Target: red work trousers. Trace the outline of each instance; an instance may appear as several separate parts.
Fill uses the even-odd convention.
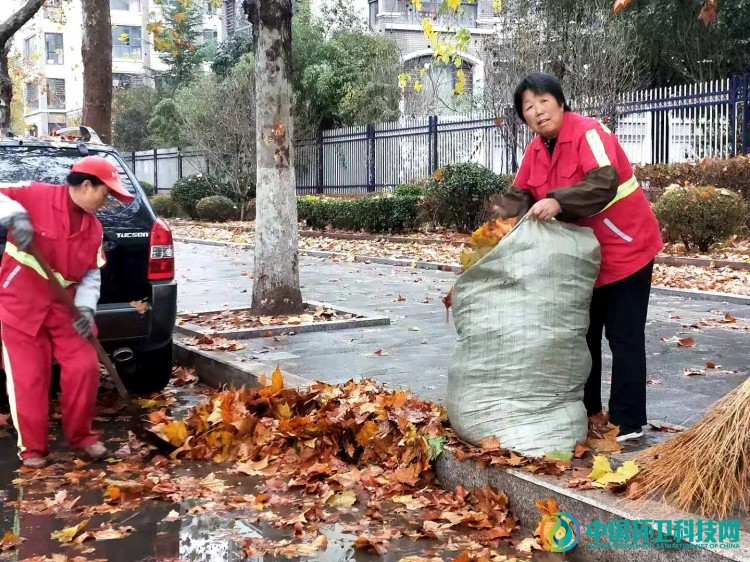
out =
[[[99,377],[98,357],[91,343],[80,336],[73,326],[70,313],[60,305],[53,304],[36,336],[31,336],[6,324],[2,325],[3,362],[7,380],[7,388],[13,421],[18,433],[19,455],[21,459],[47,455],[49,404],[52,358],[56,359],[61,368],[61,402],[63,431],[70,446],[74,448],[84,448],[97,442],[99,438],[92,431]]]

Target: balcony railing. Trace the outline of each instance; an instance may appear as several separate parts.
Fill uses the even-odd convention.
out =
[[[391,23],[396,23],[420,25],[424,17],[435,19],[438,24],[443,25],[450,25],[454,27],[476,27],[477,17],[477,1],[470,3],[462,3],[457,13],[445,13],[441,13],[442,2],[429,2],[423,1],[421,4],[421,10],[417,10],[414,4],[410,3],[407,7],[406,2],[400,1],[398,4],[401,15],[396,18],[390,20]]]

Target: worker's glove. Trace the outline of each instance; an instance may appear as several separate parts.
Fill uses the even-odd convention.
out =
[[[73,326],[81,337],[85,339],[89,339],[93,336],[94,326],[94,311],[87,307],[78,307],[79,316],[73,320]]]
[[[25,251],[31,244],[33,240],[34,232],[33,226],[31,224],[27,213],[19,213],[12,217],[10,224],[10,229],[16,242],[16,245],[20,250]]]

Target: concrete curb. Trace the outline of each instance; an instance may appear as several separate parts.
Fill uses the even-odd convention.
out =
[[[612,519],[640,520],[657,520],[698,519],[695,514],[674,511],[662,504],[649,501],[634,502],[599,490],[576,490],[565,487],[565,479],[533,474],[523,470],[492,467],[480,468],[475,461],[458,461],[447,448],[436,461],[434,467],[438,480],[443,487],[452,489],[459,485],[469,488],[482,487],[488,484],[509,494],[511,511],[518,517],[525,532],[532,532],[540,516],[533,502],[553,496],[561,510],[573,516],[581,526],[578,546],[566,554],[566,559],[575,562],[673,562],[687,560],[694,562],[750,562],[750,535],[741,531],[739,549],[732,550],[686,549],[594,549],[586,547],[592,540],[586,535],[586,526],[596,520],[606,524]],[[186,345],[182,336],[176,336],[174,342],[175,360],[178,365],[194,369],[201,382],[218,389],[226,385],[258,387],[260,375],[270,377],[273,367],[259,362],[245,359],[231,352],[205,351]],[[312,380],[282,371],[286,386],[304,388],[314,384]]]
[[[696,290],[679,289],[656,286],[652,288],[652,294],[666,296],[675,296],[689,299],[745,305],[750,305],[750,297],[725,293]],[[444,271],[461,274],[461,266],[431,262],[426,262],[358,255],[354,255],[352,261],[368,264],[375,263],[385,265],[408,267],[420,269]],[[236,247],[246,249],[253,249],[254,245],[239,243],[177,237],[174,241],[212,246]],[[352,255],[344,253],[307,250],[299,250],[300,255],[315,257],[329,258],[336,257],[348,261]]]
[[[205,335],[239,340],[265,337],[278,335],[321,332],[390,325],[390,318],[382,315],[374,315],[370,312],[331,305],[317,301],[305,301],[306,310],[314,310],[318,307],[322,306],[340,313],[358,316],[358,318],[291,325],[266,326],[254,328],[219,331],[210,331],[198,325],[187,322],[175,325],[175,331],[181,334],[194,337],[200,337]],[[197,312],[193,312],[189,314],[248,310],[244,307],[235,307],[218,310],[209,310]]]
[[[676,520],[681,519],[694,520],[699,518],[694,514],[674,511],[663,504],[651,501],[633,501],[597,490],[576,490],[565,487],[562,479],[541,475],[536,475],[523,470],[492,467],[480,468],[474,461],[459,461],[447,450],[436,460],[435,469],[439,481],[444,487],[452,489],[459,485],[469,488],[483,487],[488,484],[508,494],[510,510],[520,519],[522,528],[532,532],[540,516],[533,501],[554,497],[560,510],[574,516],[581,528],[578,547],[566,554],[566,560],[585,562],[669,562],[683,560],[712,562],[725,561],[747,562],[750,558],[750,535],[741,531],[739,549],[712,549],[700,548],[674,549],[594,549],[589,547],[592,543],[586,532],[586,526],[597,519],[605,525],[612,519],[624,519],[632,521]]]
[[[238,387],[244,386],[254,388],[260,386],[259,379],[262,374],[270,379],[274,367],[255,361],[249,360],[230,352],[202,350],[184,343],[184,337],[175,334],[173,346],[175,363],[183,367],[195,369],[196,374],[203,383],[215,388],[220,388],[226,385],[230,385]],[[281,370],[285,386],[297,388],[305,388],[312,385],[315,381]]]

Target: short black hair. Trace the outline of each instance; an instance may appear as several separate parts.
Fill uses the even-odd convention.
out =
[[[66,180],[67,184],[71,186],[77,186],[81,185],[84,181],[89,180],[94,186],[103,185],[105,183],[96,176],[89,174],[77,172],[71,172],[67,175]]]
[[[561,83],[556,76],[544,73],[533,73],[526,76],[518,85],[514,93],[514,105],[516,113],[521,121],[526,122],[523,113],[522,100],[524,92],[529,90],[538,95],[547,94],[552,95],[565,111],[572,111],[566,102]]]

